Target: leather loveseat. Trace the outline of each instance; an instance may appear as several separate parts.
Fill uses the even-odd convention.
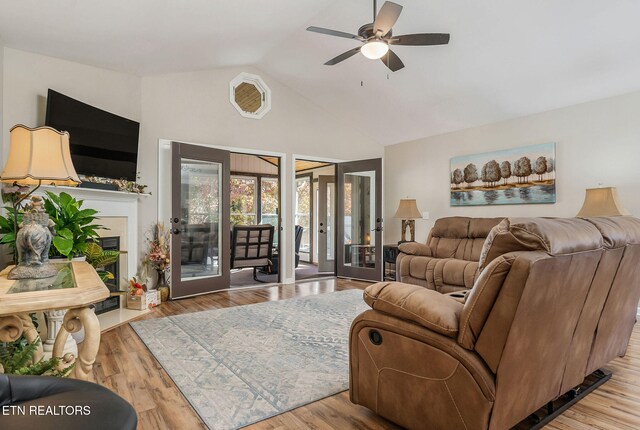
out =
[[[364,299],[373,308],[358,316],[352,324],[350,339],[350,399],[409,429],[509,429],[534,412],[578,385],[592,372],[625,353],[635,321],[640,292],[640,220],[630,217],[607,218],[576,219],[507,218],[492,230],[485,242],[479,260],[479,274],[465,304],[421,286],[392,282],[374,284],[365,290]]]
[[[406,283],[420,285],[432,290],[444,293],[468,290],[473,286],[477,272],[480,255],[484,242],[491,229],[499,223],[504,218],[483,218],[449,217],[437,220],[431,230],[426,244],[415,242],[402,243],[399,247],[399,254],[396,261],[396,272],[397,280]]]

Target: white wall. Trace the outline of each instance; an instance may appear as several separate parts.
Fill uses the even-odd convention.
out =
[[[274,151],[286,155],[282,171],[284,180],[283,189],[285,216],[283,226],[287,229],[293,226],[291,208],[293,192],[293,154],[345,160],[379,157],[383,155],[384,149],[349,125],[335,118],[281,83],[259,70],[249,67],[241,67],[147,77],[142,78],[142,106],[141,149],[139,163],[143,183],[155,185],[158,172],[158,141],[162,139],[232,148]],[[229,102],[229,82],[241,72],[246,72],[260,75],[272,91],[272,109],[262,120],[244,119]],[[145,202],[141,214],[141,219],[155,219],[158,205],[158,195],[163,192],[151,185],[152,197]],[[285,247],[286,262],[290,262],[294,251],[288,242]],[[168,171],[166,157],[160,157],[162,161],[161,175]],[[285,280],[293,279],[292,267],[285,274]],[[162,207],[167,203],[164,194],[161,199]],[[288,235],[287,242],[294,240]],[[160,208],[162,214],[168,212]]]
[[[46,109],[46,98],[48,89],[50,88],[87,103],[122,116],[139,121],[141,108],[141,83],[138,77],[26,52],[0,47],[1,52],[0,59],[0,74],[3,78],[0,82],[0,108],[1,118],[0,151],[3,167],[9,148],[9,131],[15,124],[23,124],[29,127],[35,127],[44,125]],[[4,267],[8,261],[0,259],[0,267]]]
[[[141,120],[141,83],[139,77],[80,64],[8,48],[4,48],[4,93],[3,97],[4,115],[2,129],[4,141],[8,142],[10,128],[20,123],[30,127],[43,126],[45,119],[47,90],[51,88],[64,94],[99,108],[137,121]],[[4,156],[8,153],[8,144],[3,147]]]
[[[617,186],[621,201],[634,215],[640,216],[640,201],[636,185],[640,155],[640,122],[637,117],[640,110],[640,92],[637,92],[498,123],[386,147],[384,163],[385,171],[385,227],[387,243],[400,239],[400,220],[393,218],[400,198],[416,198],[419,210],[430,212],[430,220],[416,220],[416,240],[423,241],[436,218],[448,216],[551,216],[572,217],[580,210],[584,197],[584,189],[602,186]],[[450,207],[449,161],[451,157],[548,142],[556,142],[557,203],[553,204],[487,206],[467,207]]]

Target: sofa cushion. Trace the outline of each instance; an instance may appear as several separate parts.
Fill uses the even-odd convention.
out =
[[[584,219],[594,225],[599,231],[603,237],[604,243],[604,248],[611,249],[622,247],[628,244],[640,244],[640,219],[629,216],[620,216],[618,217],[598,217],[586,218]]]
[[[473,349],[477,338],[485,323],[492,309],[497,297],[515,258],[515,254],[508,254],[495,258],[479,275],[476,283],[469,293],[461,315],[460,326],[460,330],[458,341],[464,348]]]
[[[456,338],[458,334],[458,324],[463,305],[457,301],[445,295],[419,286],[394,282],[380,282],[367,287],[364,291],[364,301],[374,309],[403,319],[412,321],[418,324],[449,337]]]
[[[429,235],[428,244],[432,251],[432,256],[439,258],[454,258],[473,261],[478,261],[485,239],[493,227],[500,222],[503,218],[479,218],[457,217],[448,217],[438,219],[435,223]]]
[[[602,236],[596,227],[588,221],[576,218],[562,219],[558,218],[507,218],[492,229],[484,244],[479,261],[479,271],[483,270],[490,262],[499,256],[510,252],[521,251],[544,251],[551,255],[558,255],[599,249],[603,247],[603,240]]]
[[[446,238],[466,238],[469,230],[469,225],[471,218],[465,217],[446,217],[436,220],[430,234],[431,237]]]
[[[401,262],[401,274],[405,273],[405,264],[408,263],[408,273],[411,278],[423,280],[426,282],[425,286],[430,289],[435,290],[436,287],[433,281],[433,271],[439,259],[430,257],[410,256],[409,257],[403,258]]]
[[[505,218],[501,217],[499,218],[471,218],[469,222],[469,227],[467,237],[470,238],[478,238],[485,239],[489,235],[490,231]]]
[[[434,267],[433,274],[434,283],[437,291],[444,292],[444,286],[454,286],[469,289],[473,287],[473,285],[478,266],[478,262],[455,259],[438,259]]]

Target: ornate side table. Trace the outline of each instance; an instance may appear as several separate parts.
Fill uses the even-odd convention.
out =
[[[109,297],[109,291],[91,265],[85,262],[64,262],[59,264],[58,274],[53,277],[41,279],[8,280],[7,275],[12,266],[8,267],[0,273],[0,340],[7,342],[17,340],[23,333],[30,343],[39,335],[33,325],[30,314],[42,311],[68,310],[64,316],[61,327],[55,339],[52,354],[57,357],[62,357],[66,341],[70,333],[76,333],[83,327],[85,333],[84,340],[78,344],[78,353],[71,376],[78,379],[87,380],[94,364],[99,347],[101,331],[98,319],[90,306]],[[34,358],[38,360],[43,355],[42,343]]]

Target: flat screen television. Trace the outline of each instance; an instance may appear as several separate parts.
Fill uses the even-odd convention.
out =
[[[136,180],[139,131],[140,123],[105,111],[69,97],[53,90],[49,89],[48,93],[45,124],[58,130],[70,132],[70,148],[71,156],[76,172],[81,175],[102,177],[116,179],[124,178],[132,181]]]

